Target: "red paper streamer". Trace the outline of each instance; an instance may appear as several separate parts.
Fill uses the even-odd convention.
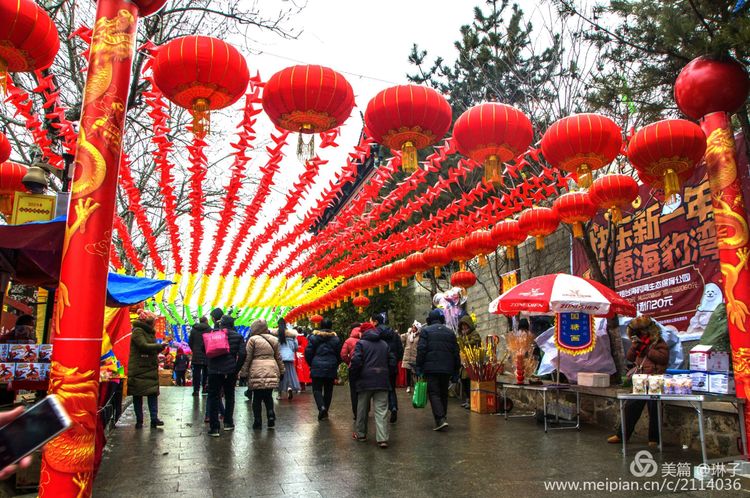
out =
[[[114,218],[113,228],[117,231],[127,258],[136,271],[143,271],[144,267],[142,262],[141,262],[133,245],[132,239],[129,232],[122,219],[119,215],[115,215]]]
[[[188,170],[191,174],[189,182],[191,190],[189,194],[189,200],[191,208],[191,230],[186,236],[190,242],[189,267],[190,273],[198,273],[199,267],[200,244],[203,239],[204,230],[202,225],[203,217],[203,208],[205,201],[205,194],[202,188],[202,184],[207,174],[207,158],[204,151],[207,144],[203,139],[195,135],[192,144],[188,146],[190,165]]]

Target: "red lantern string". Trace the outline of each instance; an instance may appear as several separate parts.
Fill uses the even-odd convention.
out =
[[[144,267],[138,256],[133,244],[131,236],[122,219],[119,215],[115,215],[114,218],[113,230],[117,231],[126,255],[130,263],[137,272],[143,271]]]
[[[189,272],[194,274],[198,273],[199,267],[200,244],[203,239],[204,230],[202,225],[205,200],[205,194],[202,187],[202,184],[207,174],[207,158],[204,151],[207,144],[200,136],[200,133],[194,134],[192,145],[187,146],[189,154],[190,166],[187,168],[191,175],[189,181],[191,190],[189,196],[191,219],[190,224],[191,230],[186,236],[190,242],[189,265]]]

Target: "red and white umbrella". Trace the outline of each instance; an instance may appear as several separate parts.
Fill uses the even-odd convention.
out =
[[[558,273],[532,278],[521,283],[506,292],[489,304],[489,313],[511,315],[523,312],[540,315],[567,312],[578,312],[607,317],[617,314],[628,316],[636,316],[636,310],[634,306],[614,291],[599,283],[591,280],[567,274]]]

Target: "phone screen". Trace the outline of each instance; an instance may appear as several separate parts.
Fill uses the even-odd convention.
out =
[[[46,398],[28,409],[13,421],[0,428],[0,469],[12,464],[42,445],[66,428],[65,421],[57,414],[50,398]]]

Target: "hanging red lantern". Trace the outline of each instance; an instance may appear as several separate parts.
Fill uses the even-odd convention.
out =
[[[484,166],[486,179],[496,185],[502,185],[501,164],[512,160],[523,152],[527,150],[533,138],[533,129],[531,121],[523,112],[509,105],[497,103],[484,103],[470,108],[461,115],[456,121],[453,128],[453,136],[461,153]]]
[[[472,255],[477,256],[480,266],[485,266],[487,263],[486,255],[494,252],[497,247],[497,245],[493,239],[490,230],[476,230],[467,236],[464,240],[464,246]]]
[[[299,134],[298,154],[308,158],[314,155],[314,140],[309,141],[309,151],[303,152],[302,134],[312,134],[325,132],[342,125],[349,117],[355,103],[353,89],[343,75],[329,68],[317,65],[298,65],[283,69],[272,76],[264,86],[263,95],[263,109],[274,124],[283,129]]]
[[[430,265],[426,262],[424,258],[423,253],[419,252],[415,252],[406,257],[406,261],[409,268],[411,274],[414,274],[417,282],[422,282],[422,273],[430,268]]]
[[[589,196],[594,205],[600,208],[608,210],[610,214],[610,220],[614,223],[619,223],[622,218],[622,210],[629,208],[639,195],[639,187],[637,182],[631,177],[627,175],[617,174],[611,174],[598,177],[589,190]]]
[[[583,238],[583,228],[582,223],[591,220],[596,213],[597,207],[592,201],[588,192],[583,191],[565,193],[559,197],[554,201],[553,208],[561,221],[566,223],[572,225],[574,238]]]
[[[536,238],[536,249],[540,250],[544,249],[544,238],[554,232],[559,226],[559,219],[553,209],[545,207],[535,207],[522,211],[519,217],[519,226],[521,230]]]
[[[436,143],[446,134],[451,125],[452,115],[451,107],[445,98],[436,91],[428,87],[416,85],[403,85],[389,88],[377,94],[368,104],[364,118],[367,131],[374,140],[393,150],[400,150],[402,154],[402,170],[410,172],[416,171],[418,165],[417,150],[425,148]]]
[[[408,263],[404,258],[393,263],[394,270],[395,276],[401,280],[401,286],[404,287],[408,284],[408,279],[412,274],[410,267]]]
[[[518,220],[511,219],[507,219],[498,223],[492,228],[491,233],[494,243],[498,246],[506,246],[506,255],[508,259],[516,259],[516,247],[525,241],[528,236],[527,233],[521,230]]]
[[[423,259],[428,265],[434,269],[434,276],[439,279],[441,275],[441,268],[451,262],[452,258],[446,248],[441,246],[434,246],[426,249],[423,253]]]
[[[153,63],[153,78],[156,85],[167,98],[177,105],[190,111],[193,118],[192,128],[195,135],[202,139],[210,130],[210,111],[224,108],[232,104],[242,97],[249,83],[249,71],[244,57],[235,47],[219,39],[205,36],[186,36],[172,40],[158,48]]]
[[[11,152],[11,146],[5,134],[0,133],[0,163],[4,163],[10,158]]]
[[[59,49],[60,44],[57,29],[53,22],[44,10],[32,0],[9,0],[0,3],[0,36],[0,85],[5,90],[7,73],[22,72],[28,72],[45,69],[51,65]]]
[[[469,251],[465,244],[465,238],[461,237],[453,240],[445,247],[452,260],[459,262],[459,270],[465,270],[465,262],[473,258],[474,256],[471,251]]]
[[[672,120],[664,120],[648,125],[637,131],[628,144],[627,155],[633,165],[638,172],[640,180],[654,188],[663,188],[667,202],[673,202],[681,190],[681,183],[691,177],[695,167],[704,156],[706,149],[706,138],[700,126],[686,120],[676,119]]]
[[[750,90],[750,79],[743,65],[734,59],[730,58],[719,60],[703,56],[693,60],[682,69],[675,83],[674,94],[676,102],[681,111],[691,119],[698,120],[705,116],[714,112],[734,113],[743,106]]]
[[[28,170],[26,166],[13,162],[7,161],[0,164],[0,213],[4,214],[6,218],[10,216],[13,206],[14,193],[18,191],[22,192],[26,192],[27,190],[22,181]]]
[[[353,305],[357,308],[359,313],[363,312],[364,308],[370,305],[370,299],[363,295],[358,295],[360,296],[355,297],[353,301]]]
[[[310,322],[311,322],[317,326],[319,326],[322,321],[323,321],[324,317],[321,315],[316,313],[310,317]]]
[[[561,119],[552,124],[544,134],[541,143],[541,148],[545,159],[554,166],[577,175],[579,185],[585,188],[589,187],[592,182],[591,172],[609,164],[618,156],[622,147],[622,137],[621,130],[610,118],[597,114],[587,113],[572,115]]]
[[[145,17],[157,12],[166,4],[167,0],[133,0],[133,3],[138,7],[140,16]]]
[[[459,287],[466,290],[476,284],[477,280],[476,276],[473,272],[469,271],[456,271],[451,277],[451,284],[455,287]]]

